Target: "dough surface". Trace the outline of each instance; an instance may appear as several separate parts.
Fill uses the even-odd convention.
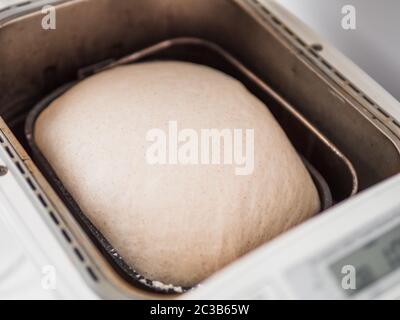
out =
[[[195,285],[225,265],[311,216],[319,210],[319,198],[311,177],[283,131],[264,104],[254,96],[238,81],[223,73],[205,66],[182,62],[171,61],[167,62],[150,62],[118,67],[98,74],[79,83],[53,102],[40,114],[35,125],[34,138],[41,151],[82,210],[129,264],[141,274],[149,279],[181,286]],[[254,129],[254,172],[248,175],[235,175],[234,165],[215,164],[211,165],[184,165],[180,164],[152,165],[146,161],[146,151],[151,143],[145,139],[149,129],[159,128],[168,133],[168,121],[177,121],[179,129],[191,128],[197,131],[204,128]]]

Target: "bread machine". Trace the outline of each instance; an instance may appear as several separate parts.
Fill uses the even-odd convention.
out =
[[[53,266],[56,273],[57,287],[49,289],[54,298],[274,298],[400,298],[400,201],[397,196],[400,192],[400,109],[398,102],[351,62],[273,1],[259,0],[44,0],[19,2],[0,11],[0,218],[17,237],[36,267]],[[59,88],[143,51],[158,45],[165,49],[169,44],[205,44],[226,54],[248,78],[260,86],[253,89],[265,101],[300,153],[310,161],[328,183],[335,205],[295,228],[239,259],[193,289],[182,294],[157,292],[133,283],[110,260],[57,191],[32,151],[24,130],[28,116],[35,105]],[[181,47],[168,53],[167,57],[207,60],[212,55],[196,48]],[[51,5],[55,8],[57,27],[53,30],[44,30],[41,25],[44,5]],[[359,287],[349,289],[342,286],[344,266],[355,266]],[[221,69],[228,72],[229,67],[223,63],[217,63]]]

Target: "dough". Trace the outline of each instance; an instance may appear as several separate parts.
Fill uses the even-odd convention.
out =
[[[166,61],[142,63],[114,68],[91,77],[79,83],[56,100],[40,114],[35,126],[34,138],[41,151],[82,210],[130,265],[148,279],[181,286],[195,285],[225,265],[311,216],[319,210],[319,198],[311,177],[283,131],[264,104],[254,96],[238,81],[223,73],[205,66],[182,62]],[[150,164],[146,156],[151,143],[147,138],[150,129],[158,128],[167,132],[172,120],[177,124],[178,130],[190,128],[198,132],[205,128],[254,130],[254,169],[251,174],[241,175],[235,173],[236,164]]]

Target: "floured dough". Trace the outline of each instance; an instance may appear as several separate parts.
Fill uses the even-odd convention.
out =
[[[306,169],[285,134],[264,104],[249,92],[240,82],[221,72],[201,65],[171,61],[167,62],[151,62],[119,67],[100,73],[81,82],[56,100],[40,114],[35,126],[34,138],[41,151],[82,210],[130,265],[144,276],[150,279],[182,286],[195,285],[228,263],[316,213],[320,206],[317,191]],[[145,152],[152,143],[145,139],[150,129],[159,128],[167,132],[170,121],[175,121],[180,129],[191,128],[199,132],[204,128],[254,129],[254,171],[247,175],[235,175],[235,165],[219,164],[169,164],[159,165],[149,164]]]

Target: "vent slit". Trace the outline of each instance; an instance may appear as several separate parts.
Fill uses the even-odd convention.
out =
[[[41,194],[36,195],[38,196],[38,198],[44,207],[47,207],[47,203]]]
[[[82,263],[83,261],[84,263],[84,258],[79,249],[78,248],[74,248],[74,251],[76,255]]]
[[[58,219],[52,211],[49,211],[49,214],[51,218],[57,226],[58,224],[59,226],[59,221]]]
[[[263,12],[268,15],[272,14],[270,12],[270,11],[263,6],[261,7]],[[256,3],[258,4],[258,0]]]
[[[290,35],[293,36],[294,35],[293,31],[288,28],[289,27],[284,26],[284,30]]]
[[[16,162],[17,169],[19,170],[21,174],[25,175],[25,170],[24,170],[19,162]]]
[[[280,25],[282,24],[280,20],[279,21],[276,17],[272,17],[272,20],[275,24]]]
[[[365,100],[371,105],[375,105],[375,104],[370,98],[365,95],[363,95],[364,100]]]
[[[390,116],[386,111],[379,107],[377,108],[379,112],[383,114],[385,117],[390,118]]]
[[[359,94],[360,92],[360,90],[351,83],[348,83],[349,87],[354,91]]]
[[[92,279],[96,282],[100,281],[99,280],[97,276],[94,272],[92,268],[90,267],[86,267],[87,272],[88,272]]]
[[[61,229],[61,231],[64,237],[67,241],[69,243],[73,242],[72,241],[71,237],[69,235],[65,229]]]
[[[319,58],[319,54],[314,50],[313,49],[309,49],[309,51],[314,57]]]
[[[295,37],[295,39],[301,46],[306,47],[306,43],[301,39],[297,37]]]
[[[5,146],[5,149],[9,156],[14,159],[14,155],[11,150],[8,146]]]
[[[336,71],[334,73],[340,80],[345,81],[346,81],[346,79],[340,72]]]
[[[324,65],[325,66],[329,69],[332,70],[332,66],[326,61],[327,60],[321,59],[321,61]]]
[[[31,179],[32,178],[27,177],[26,180],[28,183],[30,187],[33,191],[36,191],[36,187],[33,183]]]

